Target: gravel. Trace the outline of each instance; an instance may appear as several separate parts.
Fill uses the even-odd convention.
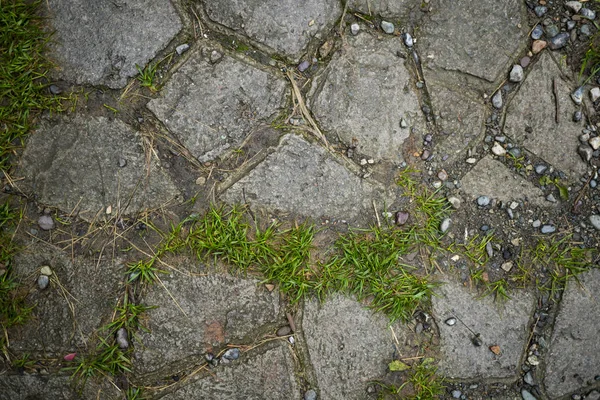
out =
[[[315,391],[313,389],[309,389],[311,390],[306,391],[304,395],[304,400],[315,400],[317,399],[317,395]]]
[[[548,234],[553,233],[557,230],[556,229],[553,225],[543,225],[541,228],[541,233],[544,234]]]
[[[595,229],[600,231],[600,215],[598,215],[594,214],[589,217],[589,220],[592,225]]]
[[[522,81],[524,76],[523,67],[520,65],[514,65],[510,73],[510,77],[509,78],[511,82],[515,82],[517,83]]]
[[[357,23],[352,23],[350,27],[351,33],[351,34],[355,36],[359,33],[360,29],[360,25]]]
[[[536,25],[532,31],[531,36],[533,40],[537,40],[541,38],[544,32],[543,33],[543,29],[541,25]]]
[[[47,215],[43,215],[39,217],[38,222],[39,227],[43,230],[47,231],[55,228],[55,224],[51,216]]]
[[[182,44],[176,47],[176,49],[175,49],[178,55],[181,55],[186,52],[190,48],[189,44],[185,43],[186,44]]]
[[[383,31],[388,34],[393,34],[395,30],[394,24],[387,21],[384,21],[382,20],[380,25]]]
[[[492,105],[497,109],[501,109],[503,105],[503,101],[501,91],[499,90],[493,95],[492,100]]]
[[[37,283],[40,290],[43,290],[47,288],[49,284],[49,277],[45,275],[40,275],[38,278]]]
[[[583,99],[584,89],[583,87],[580,87],[571,93],[571,99],[578,105],[580,105],[582,103]]]
[[[531,394],[528,390],[524,389],[523,388],[521,392],[522,398],[524,400],[537,400],[536,397]]]
[[[549,46],[551,50],[555,50],[563,48],[568,42],[571,35],[567,32],[563,32],[558,34],[550,39],[549,40]]]
[[[490,199],[488,196],[482,195],[477,198],[477,203],[478,205],[483,207],[489,205],[490,201]]]
[[[450,227],[451,223],[451,219],[450,218],[446,218],[441,222],[440,229],[442,233],[445,233]]]

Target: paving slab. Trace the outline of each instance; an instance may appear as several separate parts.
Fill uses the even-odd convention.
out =
[[[314,218],[327,217],[338,220],[353,221],[371,214],[373,200],[382,207],[391,202],[382,186],[360,178],[351,172],[322,147],[316,144],[312,144],[299,136],[288,134],[282,138],[278,148],[246,176],[239,180],[224,193],[222,198],[229,203],[247,203],[253,206],[266,207],[274,211],[281,211]]]
[[[276,52],[296,60],[301,56],[306,46],[313,37],[326,34],[335,24],[341,16],[342,12],[341,1],[331,1],[309,0],[299,2],[294,0],[246,0],[242,2],[233,2],[229,0],[206,0],[204,4],[207,15],[212,20],[239,32],[256,41],[269,47]]]
[[[78,399],[85,400],[89,399],[106,400],[112,400],[124,398],[124,394],[115,387],[107,382],[98,383],[91,379],[81,388],[75,387],[69,376],[49,375],[11,375],[0,375],[0,400],[29,400],[42,399],[65,400],[73,400]]]
[[[305,305],[302,326],[305,341],[308,349],[310,360],[315,372],[320,392],[320,398],[329,400],[334,399],[347,400],[367,398],[367,384],[371,381],[384,378],[390,362],[394,360],[395,350],[393,335],[389,327],[389,319],[383,314],[373,312],[352,298],[334,294],[323,303],[315,299],[307,301]],[[402,351],[408,328],[396,322],[393,327]]]
[[[461,190],[472,200],[484,195],[490,198],[505,202],[513,201],[519,199],[526,200],[531,204],[537,206],[547,206],[548,204],[544,197],[544,193],[530,182],[512,171],[501,162],[488,155],[479,161],[461,180]]]
[[[211,53],[221,51],[217,48],[205,47],[194,53],[180,69],[172,76],[163,89],[159,98],[151,100],[147,106],[183,144],[190,152],[202,162],[213,160],[229,148],[240,144],[247,135],[278,112],[285,102],[286,85],[284,80],[229,56],[220,54],[217,62],[211,62]]]
[[[432,0],[429,20],[423,21],[417,44],[424,68],[461,72],[491,82],[498,80],[502,74],[508,73],[507,68],[514,58],[528,43],[527,33],[528,31],[527,16],[524,2],[517,0]]]
[[[403,18],[420,3],[413,0],[350,0],[346,2],[348,10],[358,11],[364,14],[372,15],[373,14],[390,17],[399,18]]]
[[[598,295],[600,291],[600,269],[594,268],[578,277],[579,282],[573,279],[568,282],[567,287],[563,295],[550,343],[550,350],[546,357],[546,369],[544,382],[547,394],[552,398],[558,398],[591,384],[597,384],[596,377],[600,375],[600,339],[597,322],[600,321],[600,301]]]
[[[437,295],[432,297],[433,311],[440,333],[440,350],[442,355],[439,366],[440,373],[448,378],[469,380],[482,378],[486,379],[517,378],[520,372],[519,364],[529,336],[529,324],[535,305],[535,300],[531,293],[523,291],[513,291],[509,300],[498,302],[491,296],[481,298],[474,292],[456,282],[447,282],[436,289]],[[473,332],[480,334],[482,346],[475,346],[472,342]],[[501,355],[496,355],[490,350],[489,346],[500,346]],[[457,322],[451,326],[444,322],[451,318],[456,318]]]
[[[362,32],[357,36],[346,37],[348,45],[334,55],[331,61],[322,73],[315,79],[309,94],[309,104],[317,120],[332,139],[340,138],[349,146],[356,146],[356,151],[379,160],[402,162],[402,144],[408,137],[412,128],[423,133],[425,129],[425,121],[414,86],[413,80],[404,60],[397,56],[397,52],[405,47],[398,38],[379,39],[366,32]],[[403,118],[407,124],[405,129],[399,125]]]
[[[276,346],[263,352],[262,348],[253,354],[244,354],[237,360],[227,365],[211,371],[211,376],[205,378],[183,387],[172,394],[166,395],[161,399],[170,400],[205,399],[264,400],[297,399],[301,398],[294,375],[294,364],[292,352],[287,342],[280,341]]]
[[[109,205],[116,214],[127,215],[135,214],[144,209],[161,206],[177,197],[179,193],[171,179],[161,168],[157,160],[153,156],[148,164],[141,136],[132,128],[118,119],[78,115],[72,118],[62,118],[44,121],[30,137],[16,173],[25,178],[23,182],[18,182],[17,187],[25,192],[34,193],[38,201],[47,205],[57,207],[67,213],[78,211],[79,216],[87,220],[93,219],[99,212],[103,213]]]
[[[277,292],[269,292],[263,287],[258,287],[258,280],[237,278],[225,275],[189,276],[178,274],[170,278],[162,278],[164,285],[154,285],[142,300],[143,304],[160,306],[148,312],[148,327],[150,331],[140,333],[141,346],[136,349],[135,358],[136,372],[146,374],[158,371],[167,371],[169,375],[181,365],[190,359],[203,359],[203,355],[232,342],[256,339],[257,331],[267,325],[277,323],[281,317],[281,309]]]
[[[454,87],[427,80],[427,89],[430,96],[434,112],[436,116],[436,122],[442,134],[433,139],[438,143],[435,148],[438,160],[446,160],[453,161],[459,157],[465,149],[475,144],[485,134],[485,117],[486,109],[482,100],[478,98],[465,87]]]
[[[46,3],[54,34],[50,43],[50,57],[54,59],[60,67],[56,72],[59,78],[78,84],[105,85],[114,89],[125,87],[128,79],[138,74],[137,65],[143,68],[160,50],[164,49],[181,29],[182,25],[178,15],[170,1],[159,1],[148,4],[133,0],[122,0],[105,2],[92,0],[59,0]]]
[[[100,261],[78,257],[72,260],[71,256],[52,246],[35,241],[18,253],[13,262],[14,270],[22,283],[29,289],[28,303],[34,306],[31,320],[23,325],[9,329],[11,350],[20,354],[29,353],[35,357],[59,357],[87,346],[89,340],[93,337],[96,330],[106,323],[112,314],[123,278],[124,266],[118,259]],[[41,290],[38,286],[37,281],[40,275],[40,268],[48,265],[52,271],[48,288]]]
[[[543,52],[531,72],[526,78],[515,97],[508,104],[504,126],[504,131],[507,135],[523,144],[526,148],[565,173],[572,180],[577,180],[586,170],[586,166],[578,154],[577,149],[579,144],[578,137],[581,133],[583,125],[573,122],[573,114],[577,108],[570,98],[570,94],[573,89],[568,83],[564,81],[559,67],[555,62],[549,52]],[[553,82],[556,82],[558,93],[559,123],[555,123],[556,109],[555,98],[553,94]]]

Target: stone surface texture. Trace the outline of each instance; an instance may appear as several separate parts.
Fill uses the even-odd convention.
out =
[[[301,398],[295,378],[292,351],[286,343],[279,340],[277,346],[254,355],[246,354],[242,355],[239,359],[212,372],[211,376],[206,377],[162,398],[168,400],[206,399],[263,400],[297,399]]]
[[[191,277],[178,274],[169,279],[163,278],[164,287],[155,285],[144,298],[142,303],[150,305],[160,305],[160,307],[149,312],[150,322],[148,326],[150,333],[140,333],[141,345],[136,351],[137,370],[142,374],[154,372],[160,369],[173,372],[184,363],[187,357],[201,357],[208,352],[212,352],[229,343],[253,338],[255,331],[266,325],[275,324],[281,316],[278,292],[270,292],[259,286],[256,280],[234,278],[227,275],[215,275]]]
[[[275,210],[297,214],[307,217],[328,217],[340,220],[356,220],[371,209],[373,200],[382,205],[387,197],[382,186],[360,178],[349,171],[320,145],[310,143],[298,136],[291,134],[282,138],[279,147],[252,171],[227,190],[223,196],[226,201],[232,203],[240,203],[247,202],[251,205],[260,205]]]
[[[160,50],[164,49],[182,28],[180,18],[169,0],[152,2],[152,6],[135,0],[123,0],[108,2],[89,0],[59,0],[46,3],[55,33],[51,45],[52,50],[50,56],[59,63],[58,76],[63,79],[78,84],[106,85],[111,88],[121,88],[125,86],[128,79],[138,74],[137,65],[143,69],[149,61],[155,57]]]
[[[527,44],[527,22],[524,10],[525,4],[519,0],[498,1],[494,0],[439,0],[432,2],[432,10],[429,21],[423,23],[419,46],[424,68],[462,72],[492,82],[496,81],[505,71],[512,61],[512,56]]]
[[[320,391],[320,398],[327,399],[353,400],[366,398],[367,383],[381,378],[386,374],[388,364],[394,359],[395,350],[394,341],[389,325],[389,320],[383,315],[374,313],[355,300],[341,295],[334,295],[322,304],[316,300],[308,301],[305,306],[302,326],[312,365],[315,371]],[[393,327],[400,344],[404,342],[406,328],[396,323]]]
[[[540,206],[547,205],[543,192],[531,183],[520,176],[515,174],[499,161],[488,155],[479,161],[461,180],[462,185],[461,189],[470,199],[475,199],[483,195],[503,202],[507,202],[521,199],[526,200],[533,205]]]
[[[442,358],[440,362],[440,371],[444,376],[454,379],[470,379],[485,378],[489,379],[516,378],[520,372],[519,364],[529,336],[529,324],[534,308],[534,297],[529,292],[514,292],[509,300],[504,303],[495,302],[492,296],[482,298],[459,283],[447,282],[437,289],[437,296],[433,296],[433,314],[440,332]],[[474,346],[472,342],[473,332],[481,334],[482,346]],[[458,317],[458,322],[451,327],[444,322],[452,317]],[[488,347],[500,346],[501,354],[496,356]]]
[[[152,157],[148,165],[146,154],[140,134],[118,119],[111,120],[105,117],[85,117],[80,115],[73,118],[61,118],[56,121],[44,121],[34,134],[30,136],[18,170],[19,174],[25,177],[24,181],[19,183],[18,187],[26,192],[35,192],[39,201],[68,213],[76,211],[84,219],[92,219],[100,212],[104,213],[108,206],[122,215],[131,215],[146,207],[158,207],[175,199],[180,194],[171,179],[161,168],[156,158]],[[127,163],[123,168],[118,165],[122,157]]]
[[[263,122],[275,115],[285,103],[285,81],[266,72],[243,63],[229,56],[224,56],[215,63],[210,62],[210,54],[216,50],[206,47],[192,55],[182,67],[176,72],[163,89],[160,97],[149,102],[148,107],[185,146],[196,157],[202,162],[213,160],[229,148],[238,144]]]
[[[118,260],[108,261],[88,260],[78,257],[72,260],[71,256],[50,245],[39,242],[33,242],[19,253],[14,261],[14,267],[19,276],[28,277],[23,283],[30,291],[28,303],[35,306],[32,312],[32,318],[24,325],[11,328],[11,350],[20,354],[28,353],[34,357],[61,357],[65,354],[87,347],[95,336],[95,332],[112,313],[115,306],[114,296],[121,284],[124,267]],[[49,266],[52,271],[47,289],[40,290],[36,283],[42,266]]]
[[[242,1],[216,0],[206,0],[204,4],[207,15],[211,20],[240,32],[252,39],[269,47],[278,53],[297,59],[311,39],[331,29],[340,17],[342,13],[341,2],[333,1],[308,0],[300,2],[292,0],[250,0]]]
[[[572,117],[577,108],[570,98],[571,87],[563,79],[560,69],[549,52],[544,52],[523,83],[519,91],[508,106],[504,126],[504,130],[507,135],[521,143],[528,149],[566,174],[573,181],[586,171],[585,164],[580,157],[575,156],[579,142],[578,137],[581,133],[582,125],[574,122]],[[555,119],[556,114],[555,101],[553,93],[553,82],[556,82],[559,95],[559,124]]]
[[[408,138],[411,127],[424,132],[425,122],[418,99],[413,88],[414,83],[410,73],[403,60],[395,54],[404,46],[399,39],[384,39],[380,40],[368,33],[361,33],[354,37],[347,37],[348,46],[334,55],[330,63],[314,83],[310,95],[310,105],[321,127],[333,138],[339,137],[349,146],[355,141],[357,151],[379,160],[383,159],[398,162],[402,160],[402,144]],[[401,118],[409,124],[407,128],[400,128]]]
[[[546,359],[546,373],[544,383],[548,395],[553,398],[564,396],[581,388],[595,383],[594,378],[600,374],[600,338],[596,321],[600,321],[600,302],[597,297],[600,290],[600,269],[594,268],[578,277],[579,283],[575,280],[571,279],[563,296],[550,343],[550,350]]]
[[[346,3],[349,10],[355,10],[365,14],[374,14],[398,18],[403,18],[413,9],[418,6],[418,2],[411,0],[350,0]]]
[[[99,384],[95,383],[92,379],[88,380],[82,389],[74,387],[73,383],[69,376],[52,376],[30,375],[26,374],[22,375],[10,375],[0,375],[0,400],[29,400],[42,399],[65,400],[83,400],[92,399],[107,400],[118,399],[121,393],[116,387],[107,383]]]

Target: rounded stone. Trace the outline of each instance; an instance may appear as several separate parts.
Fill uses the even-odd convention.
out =
[[[556,229],[553,225],[543,225],[541,229],[541,233],[544,234],[548,234],[553,233],[557,230]]]
[[[483,207],[488,205],[490,203],[490,199],[488,196],[482,195],[477,198],[477,203],[478,205]]]
[[[228,360],[235,360],[239,358],[240,354],[240,350],[237,348],[231,348],[224,353],[222,357]]]
[[[41,275],[50,276],[52,275],[52,271],[50,267],[48,266],[42,266],[40,270]]]
[[[288,326],[283,326],[277,330],[276,335],[281,337],[282,336],[286,336],[290,334],[291,332],[291,328]]]
[[[441,222],[440,229],[442,233],[445,233],[450,227],[451,223],[451,219],[450,218],[446,218]]]
[[[38,278],[37,283],[40,290],[43,290],[47,288],[49,284],[49,277],[45,275],[40,275]]]
[[[383,31],[388,34],[393,34],[395,30],[394,24],[387,21],[382,20],[380,25]]]
[[[510,73],[509,78],[511,82],[513,82],[517,83],[522,81],[524,76],[523,67],[520,65],[513,65],[513,67]]]
[[[492,97],[492,105],[497,109],[501,109],[503,105],[503,101],[501,92],[499,89]]]
[[[53,229],[54,229],[55,225],[54,221],[50,215],[43,215],[39,217],[38,222],[39,227],[43,230],[47,231]]]
[[[304,400],[317,400],[317,396],[316,392],[312,389],[306,391],[304,395]]]
[[[357,23],[352,23],[350,28],[351,32],[351,34],[355,36],[359,33],[360,29],[360,25]]]
[[[598,215],[594,214],[589,217],[589,220],[592,225],[596,230],[600,230],[600,215]]]

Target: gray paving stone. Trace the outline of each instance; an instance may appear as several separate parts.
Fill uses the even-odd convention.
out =
[[[155,1],[151,5],[132,0],[125,0],[102,2],[91,0],[61,0],[48,3],[50,20],[55,32],[51,42],[51,56],[61,66],[57,73],[60,78],[79,84],[106,85],[112,88],[120,88],[125,86],[127,79],[138,74],[136,64],[142,67],[167,45],[182,28],[181,20],[170,1]]]
[[[544,382],[547,393],[551,398],[558,398],[595,382],[594,378],[600,374],[600,337],[598,333],[598,321],[600,321],[600,303],[597,296],[600,291],[600,269],[595,268],[579,276],[579,283],[573,279],[569,281],[563,296],[550,343],[550,350],[546,357],[546,370]]]
[[[389,320],[384,314],[372,312],[353,299],[338,295],[334,295],[321,304],[318,300],[310,300],[305,305],[302,327],[311,362],[317,378],[321,399],[365,399],[367,395],[367,385],[370,381],[383,378],[390,362],[394,360],[395,349],[393,335],[388,326]],[[407,328],[397,323],[392,326],[401,346],[404,344]]]
[[[114,213],[119,212],[123,215],[134,214],[145,208],[163,205],[177,197],[179,193],[169,176],[160,168],[158,163],[153,157],[148,170],[145,153],[140,135],[129,126],[118,120],[110,120],[104,117],[78,116],[71,119],[63,118],[53,121],[44,121],[34,134],[30,135],[26,149],[21,159],[18,173],[26,178],[16,186],[26,192],[35,193],[37,199],[44,204],[57,207],[68,213],[76,209],[82,218],[89,220],[110,206]],[[119,167],[119,161],[123,157],[127,162],[126,167]]]
[[[530,204],[537,206],[547,206],[543,192],[531,183],[520,176],[511,172],[502,162],[495,160],[490,154],[479,161],[461,180],[461,189],[469,198],[473,200],[483,195],[500,201],[507,202],[519,199],[527,199]]]
[[[441,358],[439,371],[446,377],[454,379],[471,379],[484,378],[488,379],[515,378],[521,373],[518,367],[529,336],[529,323],[535,304],[533,296],[527,292],[511,292],[511,298],[504,303],[494,302],[493,295],[481,298],[467,288],[456,282],[447,282],[437,289],[437,296],[432,297],[433,311],[440,333]],[[469,329],[479,334],[483,344],[478,347],[473,345],[471,341],[473,334]],[[460,319],[455,325],[449,326],[444,322],[451,317],[456,317]],[[497,356],[488,348],[495,345],[500,346],[501,355]]]
[[[435,149],[439,161],[445,156],[451,161],[457,158],[467,147],[471,146],[482,137],[485,131],[485,114],[486,110],[483,102],[464,88],[455,88],[428,81],[427,88],[431,98],[434,112],[438,116],[436,123],[443,133],[434,139],[438,144]]]
[[[548,52],[543,52],[531,72],[522,84],[520,90],[508,105],[504,128],[506,134],[522,143],[531,151],[568,175],[571,180],[576,180],[586,171],[586,166],[577,153],[578,137],[583,126],[572,121],[572,117],[576,107],[570,98],[572,88],[561,77],[561,71]],[[553,80],[556,81],[559,96],[559,123],[555,123],[555,99],[553,93]],[[526,132],[530,127],[531,133]]]
[[[298,136],[290,134],[283,137],[278,148],[253,170],[228,189],[221,198],[230,203],[242,203],[247,202],[252,206],[266,207],[274,211],[278,210],[315,218],[323,216],[339,220],[352,221],[365,218],[365,214],[372,215],[372,200],[382,207],[391,202],[382,186],[357,177],[336,160],[321,146],[310,143]]]
[[[64,400],[74,400],[78,399],[85,400],[89,399],[106,400],[113,400],[122,398],[122,393],[115,387],[107,382],[98,384],[93,379],[88,380],[82,389],[74,387],[70,376],[44,375],[0,375],[0,400],[30,400],[41,399]]]
[[[11,350],[19,354],[28,353],[35,357],[61,357],[70,352],[79,350],[87,346],[89,339],[93,337],[96,330],[103,325],[112,313],[115,305],[115,295],[119,290],[123,278],[124,266],[118,260],[110,261],[84,260],[80,256],[71,261],[71,253],[67,254],[50,245],[35,241],[17,254],[13,264],[17,275],[22,283],[30,290],[27,299],[30,305],[35,305],[31,320],[21,326],[17,326],[9,330]],[[49,286],[43,290],[39,289],[36,282],[40,273],[40,268],[46,265],[52,269]]]
[[[431,2],[432,8],[429,21],[424,21],[418,44],[424,68],[462,72],[492,82],[496,81],[501,75],[505,74],[515,54],[527,44],[527,25],[525,6],[521,0],[460,0],[454,1],[439,0]]]
[[[205,399],[260,400],[301,399],[295,379],[292,352],[287,343],[280,341],[276,346],[263,352],[261,348],[257,349],[260,353],[242,355],[240,359],[226,366],[221,366],[217,371],[213,370],[211,376],[205,378],[183,387],[172,394],[166,395],[161,399],[170,400]]]
[[[402,161],[402,144],[408,138],[411,128],[415,128],[421,132],[425,131],[425,122],[410,74],[403,62],[395,53],[404,46],[397,38],[379,40],[366,32],[358,35],[347,37],[348,46],[341,52],[336,53],[328,66],[314,82],[309,95],[310,99],[309,103],[322,128],[333,138],[339,137],[349,145],[357,140],[357,151],[379,160],[383,159],[398,162]],[[405,128],[400,127],[400,119],[405,119],[409,126]]]
[[[416,2],[413,0],[349,0],[347,3],[348,10],[355,10],[365,14],[374,14],[398,18],[401,18],[407,15],[420,2]]]
[[[161,97],[150,101],[148,107],[186,147],[190,152],[202,162],[213,160],[230,147],[238,145],[249,133],[278,112],[285,102],[285,81],[228,56],[223,56],[217,63],[211,63],[210,58],[213,49],[207,47],[199,50],[175,73],[162,90]]]
[[[143,304],[161,306],[148,312],[148,327],[150,331],[141,333],[140,338],[142,345],[136,349],[136,372],[146,374],[158,371],[174,371],[181,365],[185,365],[186,358],[200,359],[205,353],[217,350],[225,344],[254,338],[255,330],[267,325],[276,323],[282,315],[277,292],[269,292],[264,288],[258,286],[257,280],[235,278],[227,275],[214,275],[189,277],[177,274],[171,278],[163,278],[164,288],[160,285],[154,285],[142,300]],[[178,306],[169,294],[173,295]]]
[[[278,53],[297,59],[301,56],[304,49],[312,38],[326,32],[332,28],[341,15],[342,11],[341,2],[333,1],[308,0],[299,2],[294,0],[248,0],[241,2],[232,2],[228,0],[208,0],[204,2],[206,12],[210,19],[237,31],[260,43],[264,44]]]

